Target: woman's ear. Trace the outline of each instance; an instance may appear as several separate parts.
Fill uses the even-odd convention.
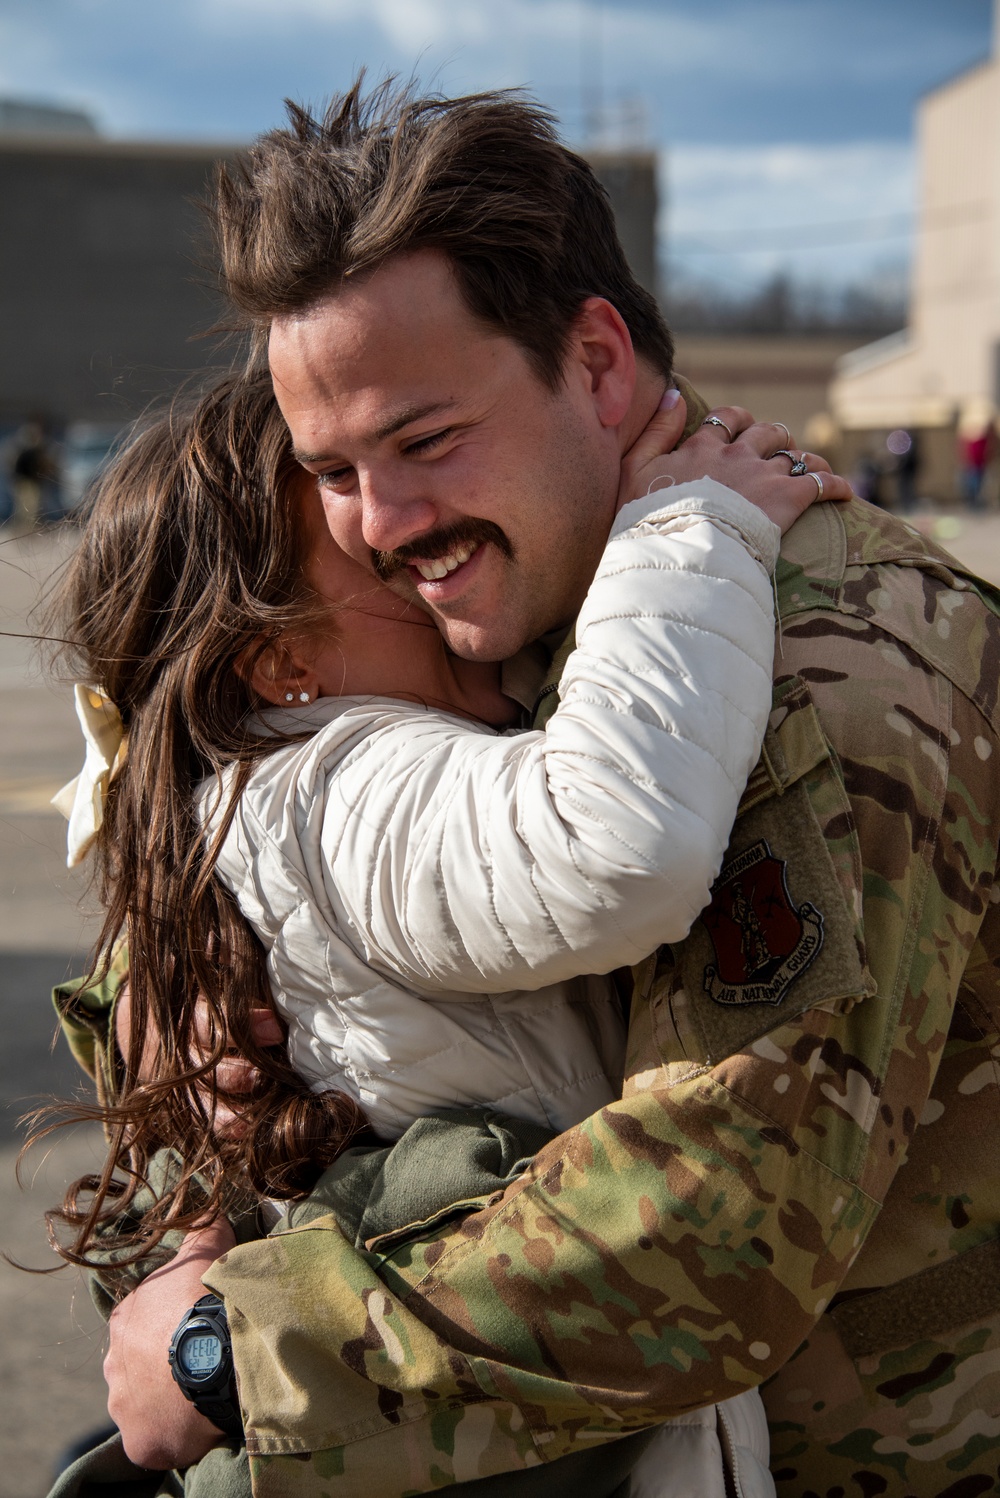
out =
[[[235,670],[255,693],[269,703],[282,707],[315,701],[319,695],[319,680],[315,666],[304,654],[286,642],[277,642],[257,651],[251,646],[236,659]]]

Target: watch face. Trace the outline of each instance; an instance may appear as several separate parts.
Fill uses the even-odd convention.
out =
[[[183,1338],[177,1352],[177,1358],[183,1371],[191,1378],[203,1380],[212,1376],[220,1366],[222,1351],[222,1343],[219,1337],[209,1331],[197,1331]]]

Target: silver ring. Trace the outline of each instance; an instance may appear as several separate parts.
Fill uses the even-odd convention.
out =
[[[800,456],[800,458],[794,461],[790,473],[791,476],[802,476],[808,472],[808,467],[806,462],[804,456]]]
[[[727,432],[730,442],[734,440],[732,431],[721,419],[711,414],[703,420],[702,425],[711,425],[721,427]]]
[[[789,429],[785,423],[778,421],[771,422],[771,424],[782,429],[786,435],[786,442],[790,442],[791,436]]]
[[[769,455],[769,459],[778,456],[783,456],[788,458],[793,466],[794,473],[794,466],[798,460],[792,452],[787,449],[777,449]]]
[[[822,499],[824,495],[824,487],[822,477],[819,473],[813,472],[808,475],[813,478],[817,485],[817,500]]]

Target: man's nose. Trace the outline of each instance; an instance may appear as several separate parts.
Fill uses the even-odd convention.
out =
[[[419,476],[404,472],[391,476],[359,474],[359,491],[358,521],[361,538],[370,550],[390,552],[433,530],[439,523],[438,508]]]

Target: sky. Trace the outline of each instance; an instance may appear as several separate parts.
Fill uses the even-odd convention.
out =
[[[86,107],[104,133],[117,137],[241,141],[281,122],[283,97],[316,104],[348,85],[361,65],[376,79],[391,71],[448,94],[523,85],[555,111],[570,144],[604,140],[649,145],[660,153],[663,232],[671,275],[711,281],[737,294],[777,271],[832,285],[902,276],[909,251],[915,188],[914,111],[921,95],[989,55],[993,0],[602,0],[77,0],[0,0],[0,95]]]

